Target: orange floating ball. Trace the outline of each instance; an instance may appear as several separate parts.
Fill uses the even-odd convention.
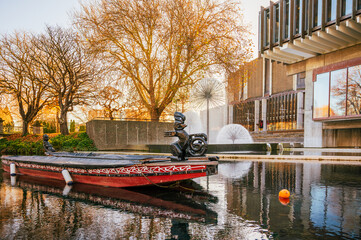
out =
[[[290,192],[286,189],[282,189],[279,193],[279,197],[284,198],[289,198],[290,196]]]
[[[290,201],[290,199],[289,198],[285,198],[279,197],[279,202],[284,205],[287,205]]]

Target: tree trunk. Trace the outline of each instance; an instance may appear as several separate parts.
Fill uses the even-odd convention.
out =
[[[67,124],[67,112],[62,112],[60,115],[59,121],[60,125],[60,133],[63,135],[69,135],[69,132]]]
[[[22,136],[28,135],[29,133],[28,129],[29,125],[29,122],[25,120],[23,120],[22,127]]]
[[[151,119],[151,121],[154,121],[159,122],[159,120],[161,113],[159,113],[158,109],[150,109],[149,111]]]

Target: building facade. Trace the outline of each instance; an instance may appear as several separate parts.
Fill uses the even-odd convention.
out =
[[[260,57],[251,63],[253,70],[248,76],[247,97],[233,101],[233,122],[243,124],[246,120],[250,131],[304,131],[304,147],[361,147],[361,0],[281,0],[261,9],[259,16],[259,53]]]

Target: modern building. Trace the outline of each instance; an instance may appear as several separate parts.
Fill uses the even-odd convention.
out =
[[[233,99],[233,122],[242,124],[247,121],[249,130],[257,132],[280,131],[302,131],[304,135],[304,147],[361,147],[361,0],[281,0],[277,2],[270,2],[270,6],[261,8],[259,15],[259,58],[250,63],[246,68],[253,70],[249,71],[242,70],[241,75],[247,78],[247,95],[243,94],[239,99]]]

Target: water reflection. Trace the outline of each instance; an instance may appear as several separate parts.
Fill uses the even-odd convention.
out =
[[[301,239],[316,239],[323,238],[346,239],[355,239],[361,237],[361,166],[330,165],[314,163],[283,163],[253,162],[247,174],[241,179],[233,179],[227,178],[223,179],[224,185],[224,193],[227,203],[227,209],[223,211],[225,215],[219,214],[218,219],[239,216],[244,219],[254,221],[262,227],[270,232],[272,236],[284,239],[296,238]],[[278,192],[284,188],[290,190],[292,194],[289,204],[283,205],[278,198]],[[210,186],[216,183],[210,182]],[[214,180],[219,183],[219,179]]]
[[[18,177],[13,187],[9,177],[5,175],[0,190],[0,239],[24,238],[29,239],[47,239],[51,236],[56,239],[193,239],[265,239],[270,237],[278,239],[354,239],[361,238],[361,166],[331,165],[311,163],[231,162],[219,164],[219,175],[199,179],[197,187],[201,186],[203,191],[195,193],[164,190],[155,188],[131,189],[121,189],[94,187],[75,184],[72,189],[65,189],[62,182],[39,181],[38,179]],[[285,204],[279,201],[278,193],[283,187],[291,191],[290,202]]]

